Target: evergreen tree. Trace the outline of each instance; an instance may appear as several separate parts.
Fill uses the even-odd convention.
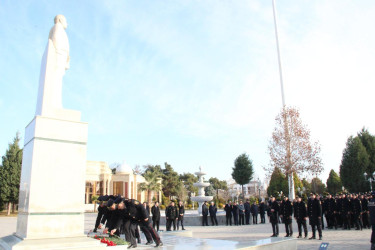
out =
[[[288,195],[288,182],[286,177],[282,172],[280,168],[276,167],[275,167],[273,172],[272,173],[268,188],[267,187],[267,192],[268,196],[273,196],[277,197],[278,193],[281,191],[282,191],[284,195]]]
[[[182,181],[184,186],[189,193],[189,197],[191,197],[191,193],[193,193],[197,194],[198,192],[198,188],[193,185],[193,184],[198,182],[198,177],[191,173],[183,173],[183,174],[179,176],[180,180]]]
[[[178,173],[172,168],[172,166],[167,163],[165,163],[165,167],[162,171],[163,174],[162,179],[162,184],[163,188],[162,189],[165,196],[170,198],[172,196],[177,196],[178,194],[181,190],[183,186],[182,182],[180,181]]]
[[[358,136],[360,139],[363,145],[366,149],[366,151],[369,157],[369,163],[366,172],[369,176],[373,174],[375,171],[375,136],[371,135],[368,130],[367,131],[364,127],[358,134]]]
[[[247,154],[244,153],[239,156],[236,159],[234,163],[234,167],[232,168],[233,172],[232,173],[232,177],[236,182],[238,184],[242,186],[242,194],[244,198],[244,190],[243,185],[248,184],[253,177],[254,172],[253,171],[253,167],[252,162],[249,158]]]
[[[311,187],[313,192],[317,194],[322,194],[326,191],[326,187],[325,185],[320,178],[316,177],[314,177],[311,182]]]
[[[329,176],[326,183],[327,185],[327,191],[333,195],[337,193],[342,190],[342,185],[341,180],[337,173],[332,169],[330,170]]]
[[[370,162],[366,149],[363,145],[359,137],[354,137],[350,136],[347,141],[346,147],[344,150],[342,159],[340,167],[340,175],[343,186],[350,192],[361,192],[368,191],[369,187],[368,183],[364,176],[365,171],[367,170]]]
[[[219,189],[226,190],[228,190],[227,183],[226,181],[221,181],[217,178],[215,177],[211,177],[209,180],[209,182],[212,186],[215,191],[216,191],[216,196],[218,200],[218,195]]]
[[[20,182],[21,171],[22,161],[22,149],[20,149],[19,144],[20,139],[18,132],[12,143],[10,143],[8,148],[5,154],[2,158],[2,164],[0,167],[0,199],[2,204],[8,204],[8,216],[10,213],[11,203],[16,204],[18,203]]]

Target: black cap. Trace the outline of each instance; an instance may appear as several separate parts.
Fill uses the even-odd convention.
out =
[[[121,196],[117,196],[115,200],[114,199],[114,203],[118,204],[122,202],[123,200]]]
[[[114,202],[111,198],[107,203],[107,207],[111,207],[114,203]]]

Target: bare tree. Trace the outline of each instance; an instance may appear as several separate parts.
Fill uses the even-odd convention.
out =
[[[271,166],[265,169],[271,174],[275,167],[279,167],[289,178],[289,192],[294,196],[294,189],[293,178],[291,178],[293,172],[300,174],[310,174],[315,175],[323,171],[322,162],[320,155],[320,144],[317,142],[311,142],[309,129],[302,123],[298,109],[291,107],[284,107],[281,112],[276,118],[276,125],[271,138],[268,148],[271,160],[270,165]]]

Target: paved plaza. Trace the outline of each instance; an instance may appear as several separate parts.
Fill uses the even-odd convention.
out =
[[[258,240],[268,238],[272,234],[271,225],[268,223],[264,224],[241,226],[207,226],[209,227],[194,226],[186,227],[187,231],[179,231],[175,233],[160,232],[160,235],[165,245],[165,249],[185,249],[181,246],[186,245],[195,246],[199,245],[201,249],[216,249],[211,246],[220,246],[222,250],[225,245],[230,249],[234,249],[244,245],[249,244],[249,241]],[[326,230],[323,231],[323,241],[302,239],[298,241],[298,249],[319,249],[320,244],[323,242],[329,243],[328,249],[351,249],[370,249],[370,245],[369,241],[371,234],[371,230],[367,229],[362,231],[350,230]],[[16,229],[16,217],[0,217],[0,237],[12,234]],[[96,215],[95,213],[85,213],[85,233],[88,233],[94,226]],[[280,225],[280,237],[285,235],[284,225]],[[144,245],[145,241],[144,235],[142,239],[143,244],[139,245],[141,249],[151,248]],[[294,236],[298,236],[297,230],[297,226],[294,222]],[[179,248],[171,247],[178,244]],[[164,229],[163,225],[160,229]],[[309,231],[309,236],[311,235]]]

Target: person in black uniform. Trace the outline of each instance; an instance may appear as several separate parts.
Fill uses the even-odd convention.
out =
[[[242,201],[241,200],[239,206],[238,204],[239,214],[239,225],[245,225],[245,209]]]
[[[225,206],[224,209],[226,213],[226,224],[228,227],[228,225],[232,226],[232,205],[230,200]]]
[[[362,219],[363,227],[366,228],[370,228],[369,218],[368,203],[368,199],[363,195],[361,195],[362,211],[363,211],[362,215]]]
[[[279,233],[278,219],[279,209],[279,205],[277,201],[276,202],[275,197],[271,197],[270,206],[268,212],[269,221],[270,221],[272,225],[273,235],[272,233],[271,237],[278,237]]]
[[[262,225],[263,224],[265,223],[265,216],[266,206],[264,202],[265,201],[261,201],[260,205],[259,206],[259,211]]]
[[[247,199],[244,205],[245,211],[245,219],[246,225],[249,225],[250,224],[250,220],[251,206],[248,199]]]
[[[140,237],[138,229],[138,212],[136,206],[136,202],[132,200],[127,200],[125,202],[128,212],[129,218],[128,228],[129,234],[128,239],[130,239],[126,241],[130,242],[130,245],[127,247],[130,248],[136,248],[137,246],[137,240],[138,238],[138,243],[140,243]],[[138,230],[138,234],[137,232]]]
[[[110,216],[107,221],[105,229],[103,231],[104,234],[108,232],[111,234],[109,235],[115,235],[120,236],[120,230],[123,222],[123,218],[125,215],[125,206],[121,197],[121,195],[114,200],[109,200],[107,205],[109,210],[110,210]]]
[[[349,198],[348,199],[344,193],[342,196],[341,211],[340,211],[343,223],[343,229],[347,229],[350,230],[351,228],[351,214],[350,216],[351,210],[351,206]]]
[[[159,231],[160,215],[160,211],[159,202],[156,201],[154,205],[151,209],[153,225],[153,228],[157,230],[158,231]]]
[[[335,210],[336,214],[335,218],[336,216],[337,227],[342,227],[343,225],[341,212],[342,208],[342,194],[341,194],[337,196],[336,203],[336,208]]]
[[[236,202],[234,202],[234,204],[232,206],[232,212],[234,220],[234,225],[237,225],[238,227],[239,223],[239,208]]]
[[[352,207],[353,221],[356,226],[356,230],[361,230],[363,229],[362,218],[361,220],[362,210],[362,205],[360,199],[358,199],[358,195],[355,194],[352,201]]]
[[[185,214],[184,206],[182,201],[179,201],[178,210],[178,217],[177,226],[177,230],[179,230],[179,224],[181,224],[181,226],[182,230],[186,230],[184,228],[183,221],[184,223],[184,212]]]
[[[251,211],[253,219],[253,224],[257,224],[258,212],[258,205],[256,203],[255,201],[251,207]]]
[[[136,201],[134,201],[135,206],[137,210],[137,216],[136,216],[139,226],[142,228],[148,242],[147,241],[146,245],[150,245],[152,243],[152,239],[156,244],[156,247],[164,245],[161,241],[159,236],[152,226],[150,221],[148,212],[146,209],[146,204],[143,205]]]
[[[307,212],[305,202],[302,201],[301,197],[298,197],[294,209],[294,216],[297,222],[299,235],[297,238],[302,238],[302,227],[303,225],[305,239],[306,237],[307,239],[308,234],[306,222],[307,218]]]
[[[334,198],[331,197],[333,196],[329,194],[325,201],[325,212],[327,223],[328,229],[332,229],[334,226],[336,230],[337,228],[337,224],[336,217],[335,212],[336,214],[336,203]]]
[[[210,206],[209,207],[209,212],[211,220],[212,226],[216,225],[217,226],[218,226],[218,222],[216,217],[217,209],[217,208],[214,202],[212,201]]]
[[[202,226],[208,226],[208,210],[207,203],[205,200],[204,203],[202,205]]]
[[[93,232],[97,232],[98,227],[100,230],[102,222],[101,222],[104,217],[105,214],[108,210],[106,204],[109,198],[108,199],[108,195],[104,195],[106,196],[100,196],[98,199],[99,203],[97,219],[96,218],[95,226]]]
[[[319,240],[322,240],[322,230],[321,226],[322,210],[320,198],[320,197],[318,194],[317,196],[313,195],[315,198],[312,200],[311,209],[311,215],[309,216],[310,220],[310,224],[312,228],[312,237],[308,239],[316,239],[316,227],[317,227],[319,235]]]
[[[173,222],[173,228],[174,232],[176,230],[176,226],[177,210],[175,206],[175,203],[172,201],[165,211],[166,215],[166,229],[167,231],[171,231],[171,228]]]
[[[147,225],[141,224],[139,224],[141,230],[144,234],[146,238],[147,242],[146,245],[151,245],[153,241],[153,239],[150,233],[148,232]],[[150,223],[150,215],[148,211],[148,205],[146,201],[145,203],[144,201],[143,206],[145,210],[144,212],[146,213],[147,218],[149,218],[148,222],[149,221]]]
[[[285,225],[286,235],[285,237],[292,237],[293,234],[292,223],[293,207],[287,196],[284,196],[284,199],[280,207],[280,216],[283,220]]]
[[[375,192],[373,192],[372,191],[370,200],[368,202],[368,207],[370,218],[370,223],[372,228],[371,241],[371,250],[375,250]]]

